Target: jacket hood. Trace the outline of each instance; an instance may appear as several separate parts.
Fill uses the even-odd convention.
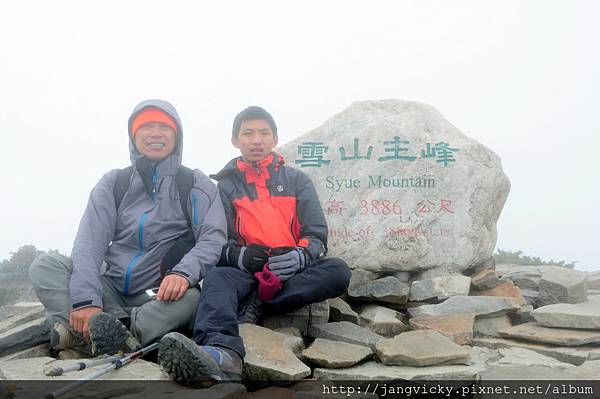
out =
[[[135,107],[130,116],[128,122],[129,149],[130,153],[130,159],[135,168],[139,169],[138,162],[150,163],[147,158],[136,149],[131,130],[133,121],[138,114],[145,109],[152,107],[160,109],[171,117],[174,121],[177,127],[176,141],[176,145],[173,153],[163,160],[158,163],[163,174],[175,174],[182,161],[183,131],[180,118],[174,106],[167,101],[158,99],[150,99],[141,102]]]
[[[226,164],[222,170],[215,174],[211,174],[209,177],[217,181],[221,180],[231,173],[240,172],[237,164],[241,157],[237,157],[232,159]],[[279,154],[275,152],[272,152],[273,159],[271,163],[266,167],[271,168],[278,168],[285,163],[283,157]]]

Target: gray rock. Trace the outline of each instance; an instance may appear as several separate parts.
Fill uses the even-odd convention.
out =
[[[371,361],[360,364],[351,368],[337,369],[316,368],[312,376],[318,380],[345,380],[349,381],[396,380],[425,380],[429,381],[440,380],[465,380],[472,381],[476,379],[479,373],[486,368],[485,362],[487,361],[488,354],[479,348],[472,348],[470,357],[475,360],[473,364],[469,365],[449,365],[424,367],[402,366],[391,366],[385,365]]]
[[[290,343],[295,342],[298,338],[284,335],[259,326],[248,324],[242,324],[240,327],[240,336],[242,337],[246,351],[246,355],[244,359],[244,377],[258,384],[267,384],[279,385],[284,383],[301,379],[311,374],[311,370],[303,363],[298,359],[294,353],[294,347],[290,347]]]
[[[353,310],[344,300],[338,297],[339,298],[334,298],[328,299],[329,304],[330,308],[330,317],[329,321],[333,322],[346,321],[356,324],[359,324],[359,318],[358,313]]]
[[[410,301],[429,301],[427,300],[441,301],[447,299],[452,296],[459,295],[468,295],[469,293],[471,282],[471,278],[464,276],[444,276],[426,280],[414,281],[410,288]]]
[[[532,350],[523,348],[503,348],[498,350],[501,358],[488,362],[488,365],[492,366],[497,365],[508,365],[513,366],[517,365],[524,366],[545,366],[562,369],[575,367],[573,364],[562,362],[552,357],[546,356]]]
[[[349,285],[351,287],[354,285],[359,284],[364,282],[378,279],[380,277],[379,273],[359,268],[354,268],[351,272],[351,277]]]
[[[392,337],[408,329],[408,326],[401,321],[402,315],[396,311],[385,307],[373,304],[362,305],[360,309],[360,325],[369,329],[377,334],[387,337]]]
[[[590,360],[587,361],[576,369],[578,375],[584,379],[589,380],[600,380],[600,360]]]
[[[323,203],[329,227],[329,253],[363,269],[391,272],[419,270],[435,266],[456,268],[460,271],[486,260],[491,256],[496,240],[496,222],[509,192],[510,184],[502,170],[500,158],[490,150],[461,133],[431,106],[421,103],[395,100],[357,102],[316,129],[279,148],[287,162],[300,168],[310,176]]]
[[[103,367],[102,365],[79,371],[70,372],[57,377],[46,376],[43,371],[48,367],[64,367],[68,365],[72,365],[74,361],[67,361],[59,360],[49,357],[39,357],[37,358],[31,358],[15,360],[0,363],[0,375],[9,380],[75,380],[80,379]],[[139,359],[124,367],[113,371],[100,378],[104,380],[142,380],[146,381],[155,380],[169,380],[170,378],[159,365]]]
[[[586,330],[580,330],[557,328],[551,328],[542,326],[537,323],[532,322],[522,324],[498,331],[502,337],[509,338],[519,339],[536,342],[543,343],[566,346],[575,346],[589,344],[596,344],[600,343],[600,331]]]
[[[539,324],[549,327],[558,327],[578,329],[600,329],[600,307],[598,302],[594,301],[586,301],[586,302],[574,304],[554,304],[541,307],[533,311],[532,315]]]
[[[539,284],[544,266],[539,267],[537,266],[522,266],[507,264],[496,264],[496,274],[500,276],[500,280],[505,282],[508,281],[512,281],[517,286],[523,290],[527,289],[535,291],[539,291]]]
[[[577,366],[590,359],[600,359],[600,347],[586,346],[571,347],[548,345],[538,343],[498,338],[473,338],[473,345],[491,349],[512,348],[520,348],[527,349],[552,358],[564,363],[569,363]]]
[[[0,356],[5,356],[43,343],[49,341],[48,333],[49,329],[46,322],[46,317],[41,318],[20,324],[15,327],[0,334]]]
[[[290,336],[301,338],[302,338],[302,335],[299,329],[295,327],[285,327],[283,328],[279,328],[274,330],[274,331],[285,335]]]
[[[537,299],[537,303],[540,307],[552,304],[561,303],[568,303],[572,304],[585,302],[587,294],[586,277],[585,273],[574,270],[558,267],[548,266],[544,268],[539,288],[540,295]]]
[[[408,284],[411,278],[411,272],[399,271],[392,274],[393,276],[394,277],[403,282]]]
[[[374,349],[377,342],[385,338],[367,329],[349,322],[335,322],[333,323],[319,324],[311,326],[309,330],[309,336],[316,338],[320,338],[360,345]]]
[[[480,317],[476,318],[474,323],[473,330],[474,336],[479,337],[485,336],[490,337],[500,337],[498,331],[512,326],[511,318],[507,315],[501,315],[493,317]]]
[[[514,365],[516,366],[504,365],[491,366],[479,374],[481,381],[488,381],[507,380],[511,381],[520,380],[552,380],[559,381],[583,379],[578,376],[575,368],[571,369],[555,368],[556,367],[538,365],[534,366]],[[523,395],[528,392],[524,391]]]
[[[386,302],[401,304],[407,303],[409,291],[409,286],[395,278],[390,276],[379,279],[360,283],[349,287],[348,292],[349,296],[356,299]]]
[[[453,296],[440,304],[432,305],[424,305],[416,308],[412,308],[408,310],[412,317],[416,317],[422,315],[443,315],[463,313],[472,313],[476,316],[492,316],[517,311],[521,307],[514,299],[503,297],[484,296],[480,297],[466,296]]]
[[[600,271],[593,271],[591,272],[587,272],[587,279],[586,277],[588,290],[600,290]]]
[[[413,330],[434,330],[444,335],[459,345],[471,345],[473,335],[474,315],[470,313],[466,313],[462,314],[458,314],[434,316],[425,315],[411,318],[409,321]]]
[[[479,263],[470,267],[462,272],[466,275],[470,277],[479,273],[484,270],[491,270],[495,271],[496,267],[496,261],[494,255],[486,260]]]
[[[319,366],[329,368],[339,368],[350,367],[358,363],[371,356],[373,353],[372,349],[361,345],[350,344],[345,342],[334,341],[317,338],[310,347],[304,350],[302,354],[307,359]]]
[[[524,299],[527,304],[532,306],[535,307],[537,306],[537,298],[539,297],[539,293],[540,292],[529,289],[522,289],[520,288],[521,293]]]
[[[419,367],[446,364],[470,364],[469,357],[470,351],[464,347],[456,344],[444,335],[432,330],[420,330],[406,332],[398,335],[393,338],[379,341],[376,346],[376,352],[382,363],[388,365],[402,365]]]
[[[270,329],[275,329],[289,327],[296,327],[302,332],[306,331],[310,322],[316,324],[321,323],[325,323],[329,321],[329,305],[326,300],[321,302],[311,304],[298,309],[289,313],[266,317],[263,322],[263,326]]]
[[[0,321],[0,334],[3,334],[19,326],[31,321],[39,319],[43,319],[45,316],[45,308],[37,306],[32,309],[29,309],[22,313],[21,314],[10,317],[5,320]]]
[[[51,356],[51,352],[49,344],[42,344],[11,354],[0,358],[0,362],[4,362],[12,360],[24,359],[40,357],[47,357]]]
[[[471,276],[471,282],[474,288],[478,290],[485,290],[493,288],[498,285],[500,281],[496,275],[495,270],[491,269],[485,269],[478,272]]]

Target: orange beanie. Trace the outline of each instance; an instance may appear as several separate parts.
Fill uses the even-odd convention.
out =
[[[174,120],[167,113],[160,109],[155,107],[151,107],[143,110],[137,114],[133,121],[131,125],[131,131],[132,137],[135,136],[136,131],[145,123],[163,123],[169,126],[177,133],[177,126]]]

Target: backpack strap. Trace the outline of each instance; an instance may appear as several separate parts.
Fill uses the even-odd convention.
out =
[[[113,188],[113,194],[115,201],[117,211],[128,188],[129,188],[131,177],[133,173],[133,166],[129,166],[118,171],[117,179],[115,184]]]
[[[181,207],[191,230],[192,224],[187,205],[194,182],[194,171],[188,167],[180,166],[177,171],[176,176],[176,183]],[[131,178],[133,173],[133,165],[119,170],[115,184],[113,188],[113,193],[115,201],[116,209],[118,209],[126,192],[129,187]]]
[[[185,216],[188,223],[188,225],[192,230],[192,222],[188,210],[187,206],[194,183],[194,171],[191,169],[182,165],[178,169],[176,175],[176,184],[178,189],[179,195],[180,204]]]

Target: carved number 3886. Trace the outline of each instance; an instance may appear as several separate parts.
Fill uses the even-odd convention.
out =
[[[398,200],[392,204],[389,200],[374,200],[370,201],[362,200],[360,206],[360,215],[365,215],[369,214],[376,215],[388,215],[393,214],[398,215],[402,214],[402,210]]]

